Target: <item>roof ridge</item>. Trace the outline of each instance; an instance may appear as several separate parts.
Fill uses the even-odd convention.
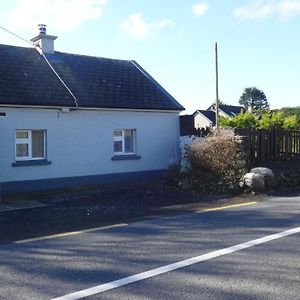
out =
[[[111,58],[107,57],[96,56],[84,54],[72,53],[59,51],[55,51],[54,54],[63,54],[72,56],[87,57],[101,59],[106,60],[119,61],[126,62],[130,63],[132,61],[128,59]]]
[[[58,54],[62,54],[74,56],[87,57],[102,59],[106,60],[121,61],[125,61],[129,63],[133,60],[127,59],[113,58],[97,56],[84,54],[77,53],[73,53],[60,51],[54,51],[54,54],[49,54],[51,55]],[[0,46],[16,48],[26,49],[35,50],[35,48],[33,47],[19,46],[4,44],[0,44]],[[46,55],[49,55],[47,52]]]
[[[33,47],[19,46],[12,45],[6,44],[0,44],[0,46],[9,47],[18,48],[34,50],[36,49]]]

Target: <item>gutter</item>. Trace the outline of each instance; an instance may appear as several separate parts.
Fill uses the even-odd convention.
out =
[[[87,107],[82,107],[74,108],[76,107],[58,106],[46,106],[26,105],[22,105],[4,104],[0,104],[0,107],[7,108],[14,108],[35,109],[54,109],[59,110],[68,109],[71,111],[80,110],[85,111],[83,110],[92,111],[90,110],[97,111],[118,111],[123,112],[121,111],[128,112],[149,112],[170,113],[179,113],[179,110],[172,110],[152,109],[140,109],[120,108],[107,108]],[[1,112],[0,115],[1,117]]]

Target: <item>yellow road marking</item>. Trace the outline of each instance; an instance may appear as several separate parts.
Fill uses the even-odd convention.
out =
[[[121,227],[129,225],[126,223],[121,223],[119,224],[113,225],[94,228],[77,231],[63,233],[34,238],[30,239],[26,239],[13,242],[15,243],[13,244],[21,244],[51,239],[69,236],[83,234],[81,233],[86,233],[96,231],[108,229]],[[197,213],[201,213],[210,212],[240,207],[245,206],[253,205],[257,203],[258,202],[249,202],[245,203],[231,205],[218,207],[206,209],[194,212]]]
[[[46,236],[29,239],[19,240],[20,241],[15,241],[14,244],[20,244],[38,241],[56,238],[64,237],[68,236],[77,235],[84,233],[108,229],[126,226],[129,225],[125,223],[121,223],[119,224],[118,224],[107,226],[100,227],[82,230],[80,231],[67,232],[59,234],[55,234]]]
[[[256,204],[258,202],[248,202],[246,203],[236,204],[225,206],[218,207],[214,208],[205,209],[200,211],[195,212],[197,213],[210,212],[221,210],[227,209],[240,207],[252,205]]]

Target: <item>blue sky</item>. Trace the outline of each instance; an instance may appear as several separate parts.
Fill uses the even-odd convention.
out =
[[[298,89],[300,82],[300,42],[299,38],[300,20],[300,0],[230,0],[226,1],[216,0],[199,1],[182,0],[19,0],[1,1],[0,8],[0,25],[27,39],[37,36],[37,23],[47,24],[47,33],[58,36],[54,47],[58,51],[122,59],[134,59],[141,65],[170,93],[186,108],[186,113],[191,113],[197,109],[206,109],[215,99],[215,82],[214,43],[218,41],[219,51],[219,94],[222,101],[228,104],[236,105],[245,87],[255,86],[265,92],[272,109],[287,106],[300,106],[300,99]],[[0,43],[22,46],[31,46],[0,30]]]

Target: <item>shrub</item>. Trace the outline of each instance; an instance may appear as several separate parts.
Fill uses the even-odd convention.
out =
[[[296,130],[300,128],[300,123],[297,116],[295,115],[289,115],[291,116],[287,116],[284,120],[283,128],[287,130]]]
[[[255,127],[257,122],[254,114],[249,112],[245,112],[237,115],[232,118],[230,118],[220,117],[220,125],[223,127],[228,127],[235,128],[233,127],[240,128],[248,128]]]
[[[261,114],[261,116],[258,122],[258,128],[263,129],[282,128],[284,123],[284,117],[283,117],[281,112],[271,112],[273,111]]]
[[[252,128],[265,129],[267,130],[275,128],[282,129],[291,130],[295,130],[300,129],[300,119],[299,115],[295,114],[287,114],[291,111],[287,110],[271,111],[262,110],[258,110],[253,112],[247,112],[239,114],[231,118],[220,117],[219,121],[219,125],[224,128]]]
[[[206,176],[214,177],[215,180],[222,180],[226,182],[234,182],[238,181],[245,171],[246,163],[241,151],[241,141],[239,137],[235,136],[232,131],[227,131],[221,130],[214,136],[209,136],[201,143],[193,143],[187,153],[187,158],[190,164],[190,171],[192,176],[197,177],[201,180],[201,176],[208,177]]]

